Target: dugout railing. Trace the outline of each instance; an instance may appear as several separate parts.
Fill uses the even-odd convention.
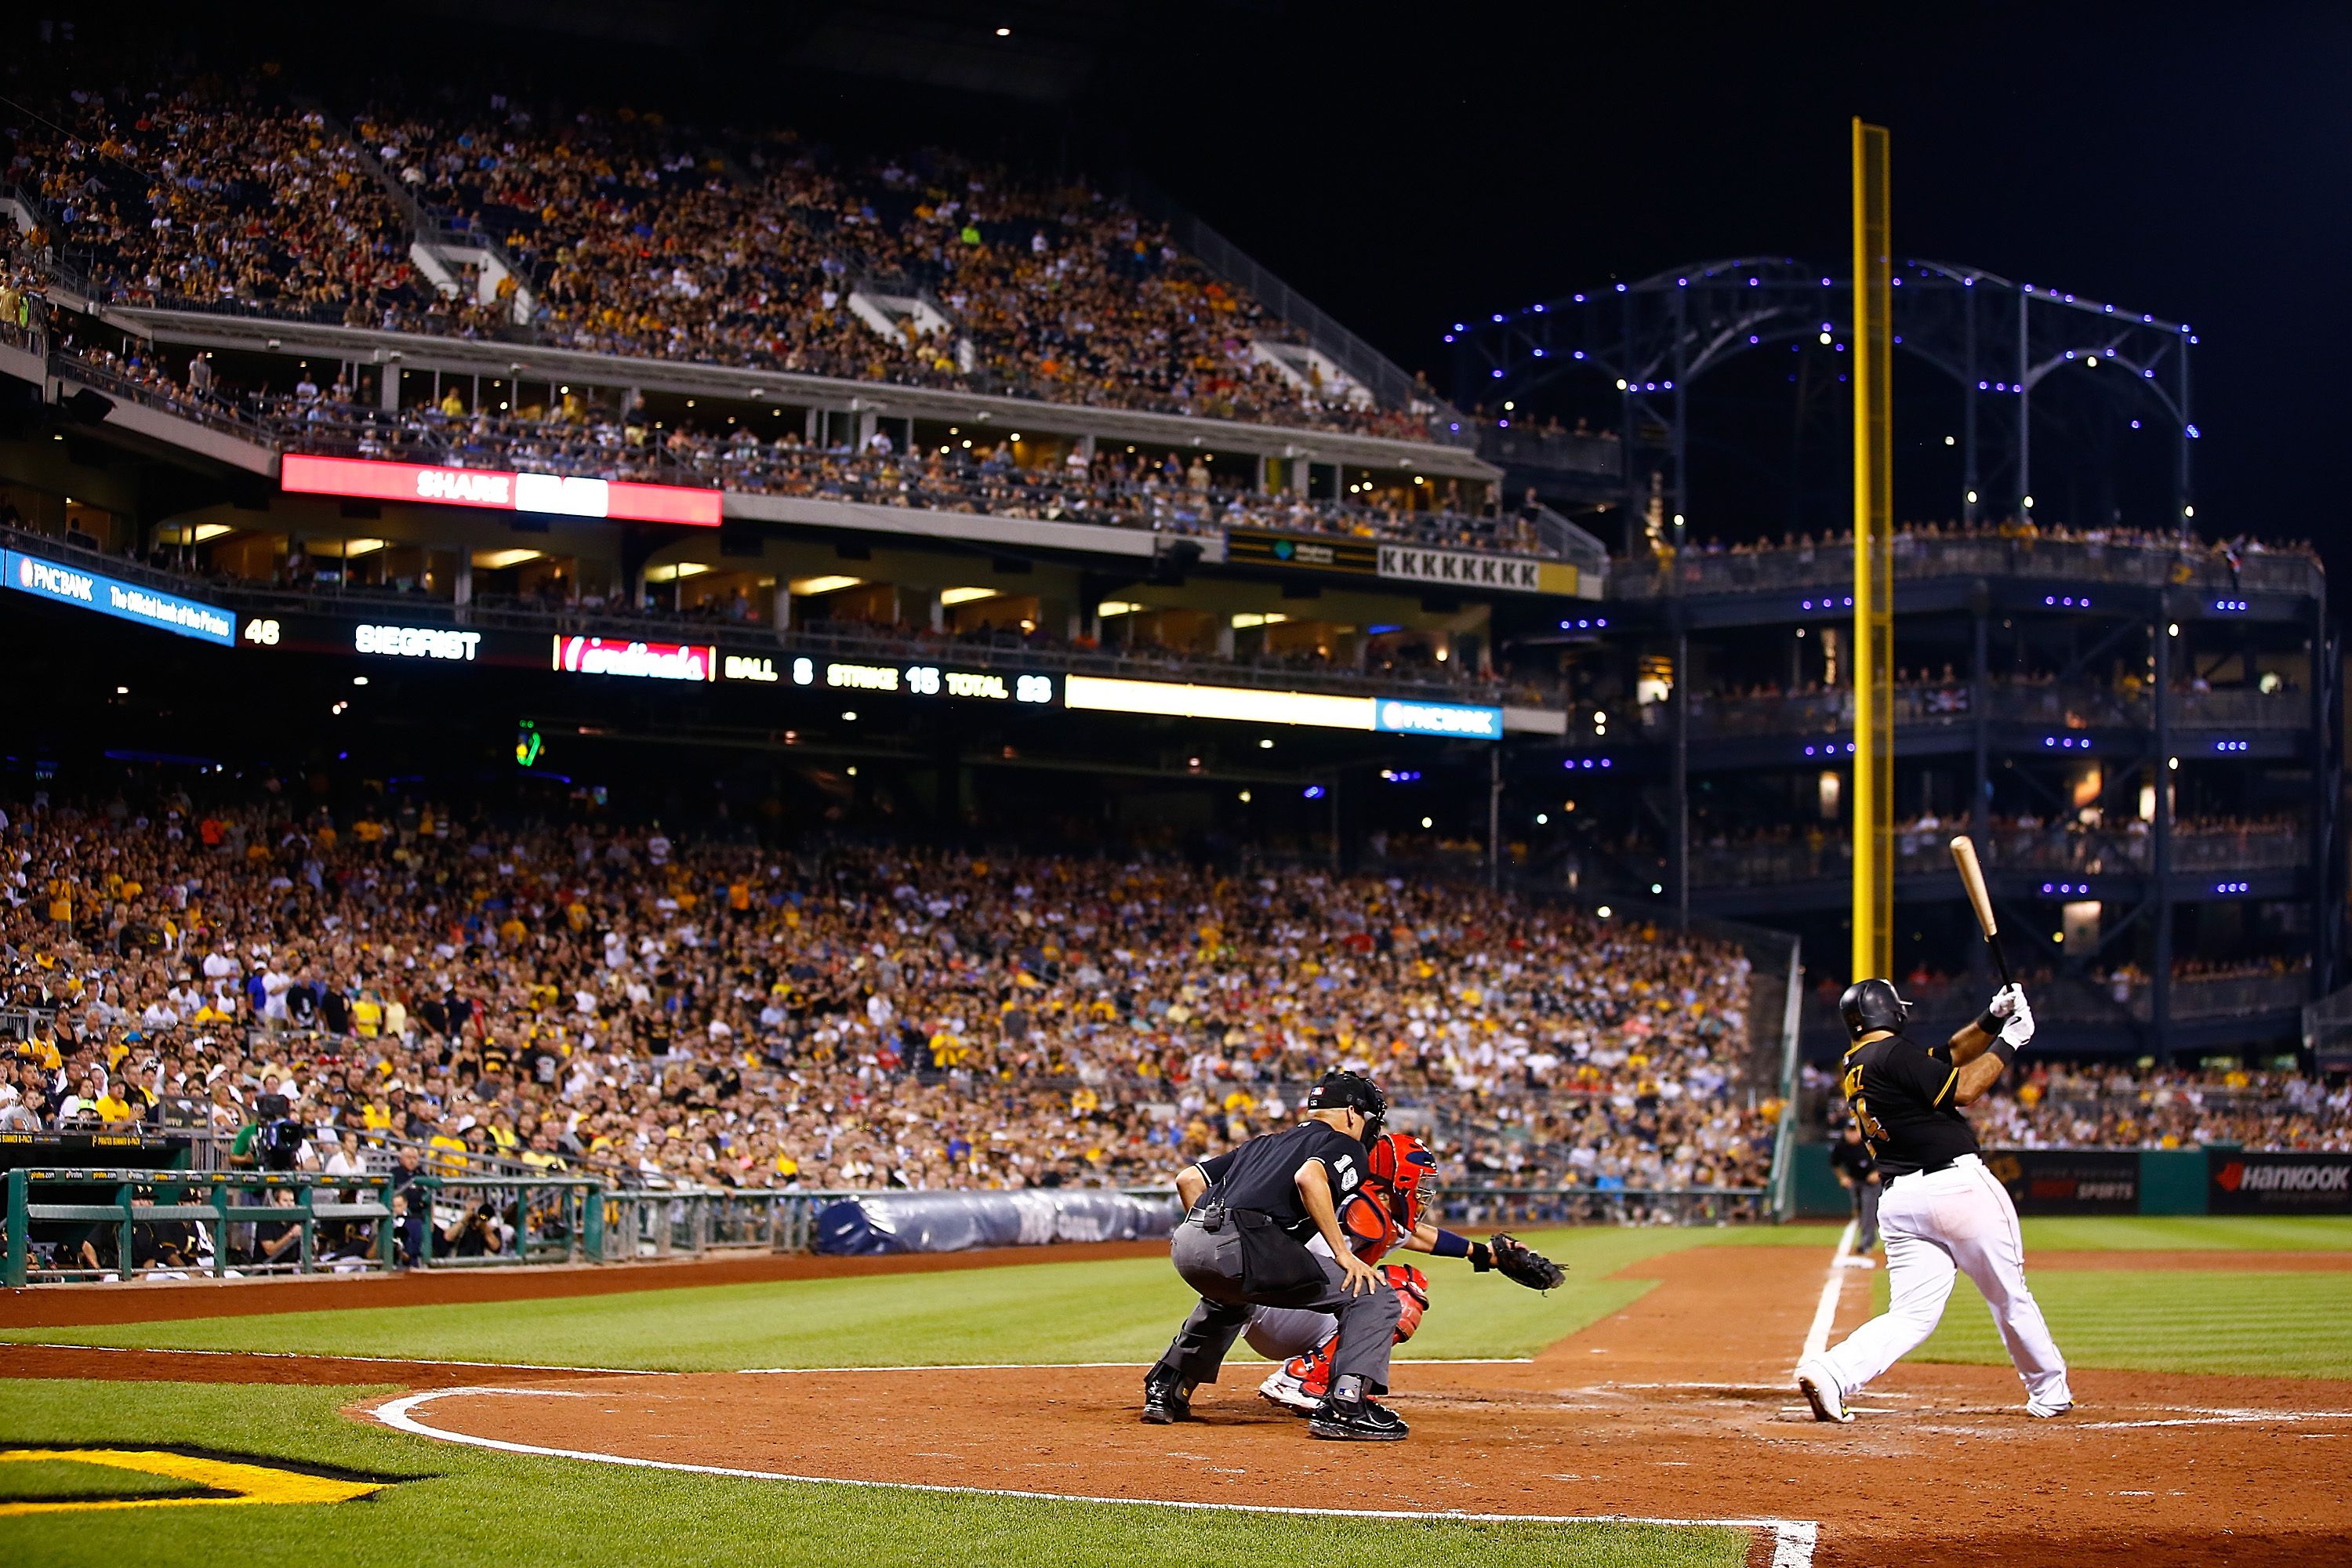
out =
[[[675,1235],[640,1246],[632,1213],[598,1180],[497,1175],[420,1175],[396,1186],[390,1175],[323,1175],[299,1171],[114,1171],[104,1168],[16,1168],[5,1180],[5,1236],[0,1237],[0,1285],[19,1286],[79,1279],[222,1279],[284,1274],[356,1274],[406,1268],[456,1268],[607,1260],[607,1256],[660,1256],[675,1247]],[[698,1251],[744,1228],[705,1215],[733,1194],[667,1195],[685,1202],[681,1231]]]

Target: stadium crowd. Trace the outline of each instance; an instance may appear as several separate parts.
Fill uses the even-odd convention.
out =
[[[1989,1096],[1971,1114],[1987,1146],[2021,1147],[2190,1148],[2211,1144],[2276,1150],[2352,1151],[2352,1085],[2293,1073],[2231,1067],[2200,1070],[2076,1067],[2040,1063],[2021,1082]]]
[[[177,60],[138,70],[112,55],[83,60],[57,56],[12,103],[0,128],[0,170],[37,220],[30,247],[79,289],[104,301],[278,313],[393,330],[509,338],[583,350],[992,392],[1061,402],[1429,438],[1436,398],[1384,408],[1244,289],[1213,274],[1128,202],[1076,177],[1049,177],[940,153],[839,154],[784,132],[703,132],[621,107],[551,119],[492,92],[468,110],[386,101],[343,122],[308,104],[274,69],[227,77]]]
[[[2317,551],[2307,540],[2262,541],[2247,535],[2206,545],[2176,531],[2133,527],[2119,523],[2078,526],[2028,518],[2004,517],[1969,523],[1952,520],[1908,521],[1897,524],[1890,542],[1898,565],[1907,556],[1925,556],[1940,542],[2004,541],[2092,546],[2126,551],[2174,552],[2192,547],[2236,569],[2247,557],[2285,556],[2318,562]],[[1791,557],[1805,563],[1817,559],[1850,563],[1853,542],[1850,529],[1815,534],[1804,531],[1726,544],[1713,537],[1688,547],[1685,553],[1692,559]]]
[[[346,1139],[411,1142],[452,1171],[481,1159],[623,1173],[629,1180],[802,1189],[1142,1183],[1288,1118],[1305,1084],[1333,1064],[1368,1070],[1425,1116],[1449,1182],[1755,1186],[1768,1167],[1778,1106],[1748,1069],[1747,960],[1716,943],[1433,883],[1278,870],[1228,874],[1152,861],[940,854],[835,844],[795,853],[583,823],[518,827],[404,799],[337,816],[280,797],[201,805],[180,791],[131,802],[10,808],[0,843],[5,1006],[27,1022],[0,1090],[11,1125],[187,1121],[237,1137],[271,1094],[286,1097],[308,1169],[333,1159]]]
[[[462,467],[502,468],[918,509],[1205,535],[1245,527],[1408,542],[1421,546],[1523,554],[1546,552],[1534,507],[1468,509],[1456,489],[1428,486],[1423,505],[1383,504],[1258,490],[1255,474],[1218,474],[1203,454],[1069,446],[1065,452],[1008,437],[943,449],[901,451],[881,432],[862,446],[814,443],[794,428],[764,441],[749,424],[724,429],[663,428],[638,405],[622,412],[594,411],[573,398],[503,413],[466,410],[459,401],[388,411],[354,404],[348,384],[303,383],[278,394],[233,388],[215,379],[202,353],[176,371],[152,352],[67,345],[99,383],[205,423],[225,423],[287,449]]]

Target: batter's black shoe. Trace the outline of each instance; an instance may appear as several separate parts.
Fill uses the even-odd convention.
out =
[[[1327,1401],[1323,1407],[1307,1420],[1308,1430],[1313,1436],[1328,1439],[1362,1441],[1401,1441],[1409,1435],[1409,1426],[1391,1411],[1369,1399],[1354,1402]]]
[[[1191,1416],[1188,1395],[1181,1382],[1175,1379],[1146,1378],[1141,1419],[1145,1424],[1168,1425],[1188,1420]]]

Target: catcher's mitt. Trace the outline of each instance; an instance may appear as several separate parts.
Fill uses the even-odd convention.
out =
[[[1528,1247],[1525,1244],[1508,1234],[1496,1233],[1486,1243],[1475,1245],[1472,1251],[1473,1271],[1483,1272],[1492,1268],[1522,1286],[1545,1292],[1565,1283],[1565,1270],[1561,1266]]]

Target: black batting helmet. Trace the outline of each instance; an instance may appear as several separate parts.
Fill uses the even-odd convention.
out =
[[[1856,982],[1843,992],[1839,1002],[1840,1012],[1851,1038],[1858,1040],[1866,1033],[1900,1031],[1911,1012],[1910,1005],[1901,998],[1890,980],[1869,978]]]
[[[1307,1110],[1354,1109],[1365,1117],[1366,1126],[1363,1137],[1368,1146],[1379,1136],[1389,1106],[1384,1095],[1372,1081],[1355,1073],[1336,1069],[1328,1071],[1310,1090],[1307,1101]]]

